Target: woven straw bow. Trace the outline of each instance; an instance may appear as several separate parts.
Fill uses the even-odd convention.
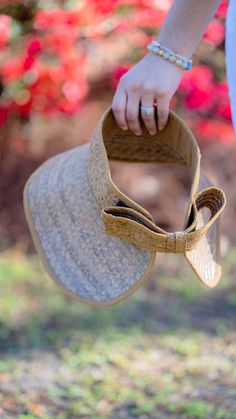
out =
[[[119,202],[117,206],[111,206],[105,207],[102,211],[102,215],[105,227],[107,233],[129,241],[149,251],[178,253],[191,251],[197,247],[201,239],[207,232],[211,226],[222,213],[224,205],[224,193],[218,188],[211,187],[201,191],[195,196],[191,205],[191,209],[186,229],[182,231],[171,232],[167,232],[159,227],[142,214],[131,208],[122,205],[122,201]],[[199,212],[204,206],[210,209],[211,216],[208,222],[201,227],[197,229],[197,219]]]

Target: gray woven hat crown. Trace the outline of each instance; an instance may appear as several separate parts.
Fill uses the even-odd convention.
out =
[[[170,110],[168,123],[165,129],[154,136],[150,136],[141,120],[143,135],[138,137],[128,130],[124,132],[116,123],[110,106],[102,115],[97,125],[91,142],[52,157],[43,164],[31,175],[24,189],[24,203],[25,213],[36,248],[49,275],[66,290],[76,296],[82,301],[93,305],[109,305],[117,303],[126,298],[138,288],[151,274],[157,252],[183,253],[201,281],[211,288],[220,280],[221,271],[219,260],[219,219],[225,205],[225,196],[221,189],[209,186],[209,181],[200,171],[200,152],[194,136],[179,116]],[[151,214],[119,190],[111,179],[109,164],[109,160],[171,163],[186,164],[192,172],[192,187],[183,232],[167,232],[156,225]],[[205,219],[201,211],[203,207],[209,207],[210,215]]]

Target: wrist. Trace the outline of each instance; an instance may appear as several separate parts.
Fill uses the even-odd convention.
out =
[[[194,47],[191,43],[191,39],[189,42],[186,38],[186,34],[182,33],[182,31],[178,29],[179,30],[175,30],[172,26],[171,28],[166,25],[166,26],[162,28],[160,32],[154,39],[162,45],[170,49],[174,52],[182,55],[189,59],[191,59],[192,55],[193,54],[195,50],[195,45]]]
[[[146,52],[148,53],[144,56],[149,57],[153,60],[152,65],[155,65],[156,62],[158,64],[158,68],[160,68],[160,64],[161,65],[165,66],[163,65],[169,66],[170,69],[174,69],[179,72],[183,72],[184,70],[184,69],[176,65],[172,65],[174,64],[168,60],[164,60],[163,57],[160,56],[151,52]]]
[[[175,0],[172,5],[168,13],[164,23],[159,33],[156,37],[156,40],[166,46],[180,54],[190,58],[194,53],[197,48],[208,25],[222,0]]]

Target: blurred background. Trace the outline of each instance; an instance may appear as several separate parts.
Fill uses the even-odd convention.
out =
[[[225,190],[227,203],[222,222],[222,250],[223,272],[221,283],[214,289],[205,289],[179,255],[158,255],[152,277],[146,284],[127,300],[113,307],[98,309],[88,307],[63,294],[46,275],[35,253],[24,215],[22,203],[22,191],[28,176],[48,157],[91,140],[96,125],[104,110],[111,105],[119,78],[146,54],[146,46],[161,28],[173,0],[12,0],[1,0],[0,9],[0,216],[0,414],[0,418],[115,418],[203,418],[236,419],[236,293],[235,276],[236,240],[235,229],[236,189],[235,185],[236,139],[232,126],[225,67],[225,20],[228,2],[223,0],[193,57],[193,69],[185,73],[170,107],[180,115],[192,130],[202,151],[202,166],[213,182]],[[122,190],[153,214],[157,223],[170,230],[181,227],[190,186],[183,168],[110,162],[112,178]],[[165,200],[159,200],[158,195],[165,193]]]

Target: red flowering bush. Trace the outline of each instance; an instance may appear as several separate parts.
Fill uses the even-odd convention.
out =
[[[0,8],[0,70],[0,124],[4,124],[8,116],[23,116],[29,118],[32,113],[40,112],[44,114],[55,112],[63,112],[71,115],[80,110],[90,90],[89,73],[89,45],[98,40],[105,44],[111,35],[122,33],[126,36],[131,31],[140,35],[136,47],[141,57],[146,52],[145,47],[162,24],[173,0],[89,0],[85,2],[73,2],[73,8],[69,8],[70,2],[64,2],[65,8],[58,7],[56,3],[54,7],[45,9],[33,1],[14,1],[2,0]],[[177,93],[182,107],[193,114],[196,119],[196,126],[206,127],[216,119],[221,121],[217,131],[217,138],[223,138],[226,128],[232,133],[230,106],[224,71],[220,79],[213,62],[204,62],[205,58],[204,54],[197,58],[191,71],[186,71]],[[223,1],[203,36],[203,42],[211,47],[211,52],[217,51],[223,55],[224,31],[224,22],[227,9],[227,1]],[[110,85],[114,90],[121,75],[129,69],[132,63],[119,67],[115,61]],[[24,14],[21,10],[24,5]],[[205,133],[210,132],[205,128]]]

